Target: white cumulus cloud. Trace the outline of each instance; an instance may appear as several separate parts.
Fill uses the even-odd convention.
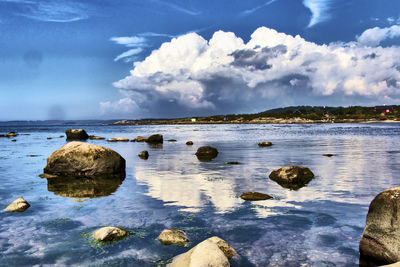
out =
[[[163,44],[142,61],[135,62],[129,76],[114,83],[115,87],[119,88],[125,98],[131,99],[137,106],[151,114],[178,116],[192,112],[198,114],[202,111],[225,112],[264,110],[271,102],[281,106],[288,104],[298,104],[301,99],[311,103],[313,99],[343,97],[376,101],[382,100],[387,101],[400,98],[400,47],[369,47],[357,42],[324,44],[320,45],[307,41],[301,37],[288,35],[262,26],[252,34],[250,40],[246,43],[232,32],[216,31],[209,41],[194,32],[175,38]],[[118,103],[122,110],[125,103]]]
[[[369,46],[376,46],[380,44],[383,41],[387,39],[392,39],[398,37],[400,37],[400,26],[396,25],[394,25],[390,27],[382,28],[376,27],[365,30],[357,39],[357,41],[361,44]]]

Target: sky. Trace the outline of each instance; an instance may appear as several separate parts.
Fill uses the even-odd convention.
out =
[[[163,118],[261,112],[273,108],[297,105],[321,105],[332,106],[400,104],[400,1],[394,0],[161,0],[93,0],[89,1],[65,0],[0,0],[0,120],[91,119],[122,119]]]

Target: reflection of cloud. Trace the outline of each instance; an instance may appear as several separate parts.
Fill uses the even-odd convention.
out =
[[[179,206],[182,211],[198,212],[209,202],[211,202],[218,212],[225,212],[231,210],[240,203],[243,201],[237,199],[233,193],[233,185],[228,182],[229,181],[215,179],[212,174],[193,174],[177,175],[176,173],[168,171],[157,171],[158,174],[150,173],[137,167],[134,175],[138,181],[145,182],[148,186],[148,195],[154,198],[159,199],[166,203],[166,205],[174,205]]]

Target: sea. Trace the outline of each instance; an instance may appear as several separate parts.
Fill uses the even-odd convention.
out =
[[[359,244],[363,231],[370,202],[381,191],[400,184],[400,123],[352,124],[238,124],[216,125],[138,125],[115,126],[92,123],[56,124],[13,124],[1,123],[0,135],[14,130],[20,134],[15,138],[0,138],[0,266],[165,266],[175,256],[185,252],[207,238],[217,236],[228,242],[238,254],[230,260],[231,266],[359,266]],[[146,143],[130,142],[108,142],[104,140],[87,140],[88,143],[104,146],[117,151],[126,161],[126,177],[123,181],[55,183],[39,177],[50,154],[66,144],[65,131],[69,128],[84,128],[88,134],[107,138],[122,137],[133,139],[137,136],[163,134],[164,142],[162,146],[150,146]],[[307,166],[316,176],[304,187],[297,190],[290,190],[269,179],[269,174],[276,168],[293,165]],[[92,232],[103,226],[117,226],[133,233],[127,238],[115,243],[99,244],[92,239]],[[184,230],[190,242],[184,245],[163,245],[157,239],[161,231],[170,228]],[[197,147],[209,145],[218,149],[219,155],[210,162],[199,161],[195,155]],[[11,213],[4,210],[13,200],[22,195],[32,206],[23,213]],[[241,193],[253,191],[269,194],[273,199],[261,201],[245,201],[240,198]],[[138,152],[148,149],[149,157],[146,161],[138,157]],[[260,141],[273,142],[272,147],[258,147]],[[194,141],[192,146],[185,145],[188,140]],[[236,166],[226,163],[237,160]],[[323,154],[333,154],[329,158]]]

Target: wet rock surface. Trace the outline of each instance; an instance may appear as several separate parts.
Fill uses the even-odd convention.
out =
[[[125,178],[125,159],[121,157],[118,153],[108,148],[100,146],[82,142],[73,141],[63,146],[51,154],[47,159],[47,164],[44,169],[44,173],[43,177],[48,178],[57,177],[94,177],[101,176],[111,178],[115,177],[120,178]]]
[[[185,232],[175,229],[166,229],[161,232],[157,239],[163,244],[165,245],[178,244],[182,244],[188,242],[190,242],[189,241],[186,236]]]
[[[144,159],[148,159],[149,155],[148,151],[146,150],[142,151],[137,155],[141,158]]]
[[[201,148],[200,146],[195,154],[200,161],[210,161],[218,156],[218,151],[216,148],[209,146],[202,146]]]
[[[149,136],[146,141],[148,143],[154,144],[158,144],[163,143],[163,136],[160,134],[156,134]]]
[[[30,205],[23,197],[19,197],[19,198],[13,201],[10,205],[6,207],[6,211],[11,212],[22,212],[29,208],[30,206]]]
[[[245,192],[239,197],[242,198],[244,200],[252,201],[256,201],[272,199],[272,197],[270,195],[262,193],[256,192]]]
[[[85,130],[83,129],[67,129],[65,133],[66,133],[66,138],[68,141],[77,140],[87,140],[89,137]]]
[[[97,230],[93,233],[93,237],[96,241],[105,242],[109,242],[116,241],[120,240],[129,235],[129,232],[116,227],[108,226],[107,227],[103,227]]]
[[[369,266],[390,264],[400,261],[400,185],[383,191],[376,196],[372,201],[370,205],[362,238],[361,239],[359,248],[360,252],[360,266]]]
[[[296,190],[302,188],[313,179],[314,175],[310,169],[306,167],[300,166],[286,166],[273,170],[269,176],[270,179],[276,182],[283,187]]]

